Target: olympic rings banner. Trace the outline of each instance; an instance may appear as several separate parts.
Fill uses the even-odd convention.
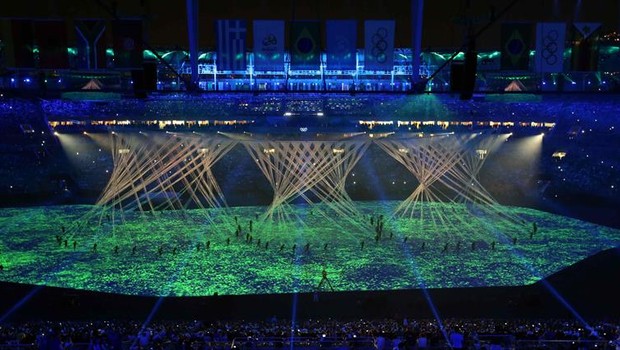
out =
[[[535,70],[538,72],[549,73],[557,73],[563,71],[563,55],[565,47],[566,29],[566,23],[550,23],[546,22],[537,24],[536,33]]]
[[[394,20],[369,20],[365,22],[365,52],[364,56],[365,62],[364,66],[366,70],[377,70],[390,71],[393,69],[394,57],[394,40],[395,24]]]

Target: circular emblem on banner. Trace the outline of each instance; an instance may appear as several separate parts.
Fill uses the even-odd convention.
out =
[[[269,33],[263,38],[262,42],[263,46],[264,46],[268,47],[277,45],[277,39],[275,35],[271,33]]]
[[[387,60],[387,56],[386,52],[388,48],[388,30],[384,27],[379,27],[373,35],[371,40],[372,44],[371,53],[378,63],[385,63]]]
[[[557,42],[559,38],[559,33],[555,30],[550,30],[543,39],[543,47],[541,55],[547,65],[555,65],[559,59],[557,54],[558,50],[558,46]]]
[[[297,40],[296,48],[297,46],[297,51],[304,54],[307,54],[313,51],[314,43],[310,38],[306,37],[302,37]]]
[[[523,38],[518,30],[514,30],[508,39],[504,47],[507,53],[510,58],[512,65],[516,65],[523,56],[526,50],[526,46],[525,42]]]

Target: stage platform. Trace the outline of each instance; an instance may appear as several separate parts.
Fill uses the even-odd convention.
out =
[[[207,296],[306,293],[334,291],[339,292],[522,286],[531,285],[596,253],[620,246],[620,230],[610,228],[532,209],[496,205],[492,211],[469,204],[429,202],[419,204],[412,217],[393,216],[396,201],[353,202],[360,216],[355,218],[325,214],[330,208],[324,205],[289,204],[287,221],[276,221],[260,216],[268,208],[251,206],[213,209],[164,210],[155,212],[113,212],[94,205],[75,205],[0,209],[1,257],[4,269],[0,274],[1,281],[28,285],[151,297],[202,297]],[[378,220],[383,221],[381,234],[376,233]],[[320,284],[324,271],[329,283]]]
[[[108,320],[112,319],[153,320],[203,320],[214,321],[237,320],[265,320],[275,317],[282,319],[334,318],[340,320],[367,318],[435,318],[435,311],[440,318],[544,319],[549,318],[573,319],[577,316],[589,319],[615,319],[620,311],[620,286],[614,277],[620,268],[620,249],[616,248],[599,253],[532,285],[515,287],[492,287],[400,290],[396,291],[339,292],[193,297],[168,297],[162,298],[124,295],[51,287],[42,287],[4,282],[0,283],[2,294],[0,305],[5,322],[36,319],[57,320]]]

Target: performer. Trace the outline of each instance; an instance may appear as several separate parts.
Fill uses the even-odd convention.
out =
[[[96,253],[97,251],[97,243],[94,243],[92,249],[92,251]]]
[[[76,240],[75,239],[73,242],[73,249],[75,252],[77,244]]]
[[[317,287],[317,291],[320,291],[323,287],[326,284],[333,293],[334,289],[331,283],[327,277],[327,272],[325,266],[322,271],[322,278],[318,286]]]

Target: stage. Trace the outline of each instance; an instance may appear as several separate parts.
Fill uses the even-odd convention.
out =
[[[165,297],[294,293],[370,291],[517,286],[529,285],[599,252],[620,245],[620,231],[606,227],[532,209],[497,205],[493,213],[482,211],[474,205],[451,203],[419,203],[413,217],[395,217],[391,215],[400,202],[394,201],[353,202],[361,220],[319,214],[331,210],[327,205],[288,204],[289,220],[281,222],[261,217],[268,208],[255,206],[212,209],[163,210],[156,212],[113,212],[97,205],[75,205],[0,209],[1,247],[4,270],[0,275],[1,281],[119,294]],[[423,215],[451,218],[449,222],[432,222]],[[329,282],[319,285],[324,267]],[[382,234],[377,234],[377,223],[382,222]],[[536,232],[531,231],[534,221],[537,227]]]

